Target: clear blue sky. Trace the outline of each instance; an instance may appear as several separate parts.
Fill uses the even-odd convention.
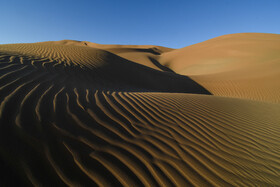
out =
[[[0,23],[0,43],[20,43],[61,40],[63,39],[84,40],[104,44],[152,44],[175,48],[179,48],[203,41],[215,37],[226,34],[248,32],[252,32],[273,33],[280,34],[280,0],[171,0],[78,0],[1,0]]]

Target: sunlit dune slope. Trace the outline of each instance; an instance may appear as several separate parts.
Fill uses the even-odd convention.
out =
[[[30,44],[18,44],[0,45],[0,186],[211,186],[276,186],[280,184],[280,106],[276,97],[280,93],[272,80],[278,76],[277,64],[272,59],[269,66],[261,66],[262,62],[251,62],[241,67],[241,65],[217,69],[210,68],[208,73],[202,69],[200,73],[192,73],[190,78],[182,71],[164,63],[164,59],[173,59],[174,65],[178,62],[177,55],[172,55],[179,51],[157,46],[110,46],[85,42],[64,40],[56,42],[46,42]],[[239,79],[235,79],[237,85],[217,82],[231,80],[240,73]],[[258,92],[254,91],[256,83],[252,80],[259,80],[260,86]],[[258,71],[264,74],[259,77],[254,73]],[[217,95],[231,96],[225,97],[211,95],[212,92]],[[257,99],[270,102],[253,101]],[[263,85],[267,85],[265,94]],[[248,94],[247,89],[252,90]]]
[[[242,34],[232,34],[219,37],[197,44],[165,53],[160,58],[160,63],[168,67],[174,71],[180,74],[189,76],[202,85],[212,93],[215,95],[235,97],[273,102],[280,102],[280,85],[278,80],[280,80],[280,35],[274,34],[248,33]]]

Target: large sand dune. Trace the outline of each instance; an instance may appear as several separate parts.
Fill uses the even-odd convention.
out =
[[[274,34],[246,33],[238,34],[227,35],[216,38],[197,44],[163,54],[160,58],[161,64],[170,68],[180,74],[189,76],[194,80],[202,85],[209,91],[215,95],[234,97],[265,101],[274,102],[280,102],[280,85],[278,80],[280,80],[280,35]]]
[[[0,186],[125,186],[280,186],[280,85],[279,54],[280,39],[279,35],[265,34],[238,34],[219,37],[199,44],[180,49],[173,49],[157,46],[104,45],[92,43],[67,40],[29,44],[14,44],[0,45]]]

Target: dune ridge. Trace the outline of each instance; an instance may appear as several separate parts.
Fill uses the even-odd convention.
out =
[[[221,88],[222,84],[217,83],[220,72],[188,76],[176,74],[176,68],[166,67],[162,60],[177,50],[154,46],[104,46],[97,44],[65,40],[66,41],[36,43],[32,44],[18,44],[0,45],[0,184],[6,186],[16,185],[27,186],[276,186],[280,184],[280,106],[278,102],[279,91],[271,89],[274,83],[266,85],[268,94],[264,94],[262,88],[256,93],[253,88],[257,84],[252,81],[252,90],[249,94],[245,91],[236,92],[243,87],[239,85]],[[254,74],[257,67],[251,62],[252,72],[236,79],[236,84],[245,84],[249,76],[263,81],[260,85],[278,76],[278,70],[272,71],[273,60],[260,77]],[[134,59],[118,54],[122,53],[138,53]],[[225,71],[228,77],[235,77],[235,73]],[[155,59],[159,66],[153,67],[151,59]],[[248,70],[245,68],[240,68],[239,72]],[[205,80],[215,82],[210,85]],[[218,81],[227,81],[226,77]]]
[[[177,73],[188,76],[204,87],[213,94],[221,96],[232,97],[279,103],[280,84],[276,80],[280,80],[280,70],[279,66],[280,56],[280,34],[249,33],[241,33],[239,34],[233,34],[222,36],[197,44],[165,53],[160,57],[159,62],[163,65],[168,67]]]

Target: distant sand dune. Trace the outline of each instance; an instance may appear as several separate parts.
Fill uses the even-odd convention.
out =
[[[57,42],[46,42],[31,44],[18,44],[0,45],[0,184],[5,186],[66,186],[237,186],[276,186],[280,184],[280,118],[279,91],[275,82],[278,77],[277,63],[273,61],[264,65],[255,65],[252,61],[250,66],[238,69],[240,76],[236,77],[236,71],[228,71],[226,67],[224,72],[202,73],[191,78],[172,72],[177,70],[173,67],[164,67],[163,57],[176,51],[171,49],[155,46],[108,46],[86,42],[65,40]],[[257,83],[253,81],[258,81],[260,86],[258,91]],[[254,101],[262,100],[267,102]]]
[[[210,94],[208,91],[188,77],[179,75],[171,72],[166,72],[158,71],[140,64],[134,63],[104,50],[89,47],[52,44],[47,43],[23,44],[17,44],[1,45],[0,50],[3,52],[0,58],[3,66],[7,65],[7,62],[13,62],[18,65],[16,68],[25,66],[31,69],[53,75],[56,74],[66,81],[62,84],[70,84],[70,85],[76,81],[82,81],[84,85],[88,83],[90,88],[106,90],[123,91],[146,91],[195,93]]]
[[[159,62],[180,74],[189,76],[194,80],[203,86],[209,91],[215,95],[234,97],[257,100],[272,102],[280,102],[280,83],[276,80],[280,80],[280,52],[280,35],[274,34],[248,33],[243,33],[241,34],[232,34],[219,37],[200,43],[180,49],[165,53],[160,57]]]

